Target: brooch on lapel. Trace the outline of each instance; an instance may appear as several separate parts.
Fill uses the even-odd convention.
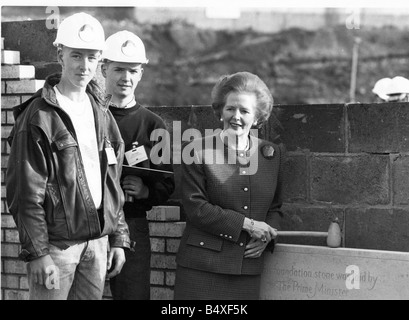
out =
[[[275,150],[274,150],[273,146],[269,145],[265,145],[262,149],[262,154],[264,158],[268,159],[272,159],[274,155]]]

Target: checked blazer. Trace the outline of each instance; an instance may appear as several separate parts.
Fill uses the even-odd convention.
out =
[[[183,153],[192,155],[193,163],[182,162],[182,202],[186,216],[186,225],[177,256],[178,265],[194,269],[217,273],[237,275],[243,274],[254,275],[261,274],[263,267],[263,257],[255,259],[244,258],[245,247],[250,238],[247,232],[242,229],[245,217],[260,221],[265,221],[273,227],[278,228],[282,214],[280,210],[282,204],[283,166],[283,147],[250,135],[251,142],[249,150],[241,153],[228,149],[223,143],[218,133],[201,139],[197,139],[184,146]],[[270,249],[275,244],[269,243]]]

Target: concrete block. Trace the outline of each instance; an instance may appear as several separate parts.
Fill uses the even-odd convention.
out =
[[[382,250],[398,251],[409,252],[409,235],[408,231],[409,219],[409,209],[390,209],[368,208],[359,208],[355,209],[351,208],[346,210],[345,237],[345,241],[346,247]]]
[[[349,148],[349,152],[369,152],[376,153],[409,152],[409,103],[390,103],[388,104],[369,104],[349,105],[347,111],[350,131]]]
[[[280,139],[285,145],[288,151],[303,150],[309,150],[312,152],[345,152],[346,144],[345,140],[344,111],[344,105],[338,104],[333,104],[329,105],[279,105],[275,107],[277,111],[277,117],[283,127],[283,131],[281,135]]]
[[[289,154],[286,162],[284,166],[284,202],[292,202],[307,201],[308,175],[306,155],[297,155]]]
[[[363,156],[341,156],[337,157],[329,156],[316,156],[311,158],[311,200],[318,201],[332,202],[335,204],[354,204],[385,205],[391,202],[389,186],[390,171],[389,168],[389,156],[361,155]]]
[[[403,252],[393,252],[357,249],[343,248],[329,248],[298,245],[278,245],[272,255],[265,255],[264,266],[261,282],[260,296],[262,300],[409,300],[409,295],[408,277],[409,255]]]
[[[46,20],[34,20],[30,21],[18,21],[2,22],[1,27],[2,31],[2,35],[6,40],[5,44],[8,49],[17,50],[20,52],[21,57],[21,61],[25,62],[38,61],[56,61],[57,57],[56,54],[56,49],[52,44],[56,36],[57,29],[47,28]]]
[[[1,50],[1,64],[10,65],[16,65],[20,64],[20,53],[19,51],[7,50]]]
[[[392,165],[393,179],[392,177],[393,185],[393,191],[394,205],[409,205],[409,155],[399,155],[393,159]]]
[[[30,79],[35,77],[35,70],[34,66],[30,65],[6,65],[1,67],[1,75],[2,79]]]
[[[8,94],[15,94],[30,93],[34,93],[43,87],[44,83],[44,80],[29,79],[26,79],[22,80],[12,80],[6,81],[7,89],[6,87],[7,93]]]
[[[307,206],[299,204],[284,204],[282,209],[284,216],[281,222],[281,230],[288,231],[310,231],[327,232],[331,223],[336,216],[339,220],[341,229],[343,229],[344,217],[344,213],[342,208],[336,208],[328,206]],[[281,236],[277,239],[279,243],[312,245],[327,246],[326,240],[325,238],[303,237],[289,237]]]

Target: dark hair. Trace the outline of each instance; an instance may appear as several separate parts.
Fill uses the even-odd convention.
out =
[[[222,110],[225,105],[228,94],[232,92],[243,93],[251,93],[255,94],[257,103],[256,107],[257,107],[256,117],[258,122],[258,127],[260,127],[267,121],[271,114],[273,107],[273,98],[270,91],[266,85],[258,76],[248,72],[239,72],[234,74],[222,76],[214,86],[211,93],[212,102],[212,106],[216,116],[220,119]]]

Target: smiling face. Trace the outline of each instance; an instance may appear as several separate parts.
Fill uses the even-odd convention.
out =
[[[222,110],[222,116],[225,132],[230,135],[235,135],[241,137],[248,136],[249,132],[251,128],[254,124],[257,119],[257,100],[255,94],[251,93],[239,92],[232,92],[227,95],[225,105]]]
[[[143,71],[142,65],[139,63],[110,62],[109,62],[103,65],[102,71],[103,75],[106,79],[106,89],[107,93],[112,94],[114,99],[123,100],[132,97],[137,86],[142,77]]]
[[[100,54],[100,50],[80,49],[72,48],[64,46],[63,48],[58,51],[58,59],[62,66],[62,80],[66,82],[71,84],[74,88],[85,88],[94,76],[96,72],[97,67]]]

